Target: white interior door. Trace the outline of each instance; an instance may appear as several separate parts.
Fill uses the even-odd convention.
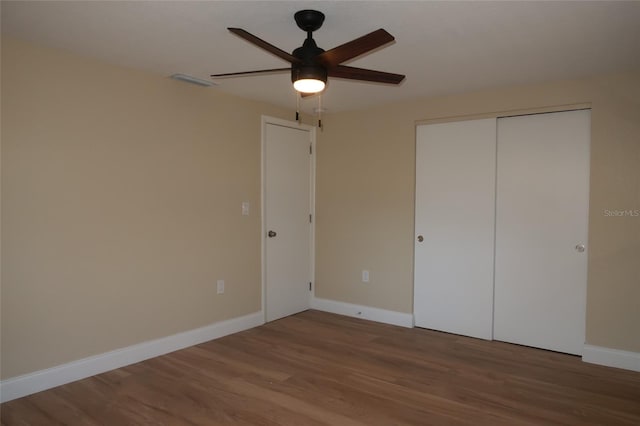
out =
[[[584,346],[587,269],[587,253],[584,248],[587,243],[588,215],[590,134],[590,111],[583,110],[506,118],[498,120],[497,214],[496,231],[494,339],[580,355]]]
[[[311,163],[310,147],[314,130],[293,124],[293,127],[264,122],[264,216],[263,220],[265,235],[264,263],[265,269],[265,317],[268,322],[308,309],[309,305],[311,274],[311,243],[312,229],[310,221],[311,207]]]
[[[414,314],[416,326],[487,339],[491,339],[492,333],[494,230],[495,207],[496,119],[482,119],[469,121],[422,125],[417,127],[416,184],[414,298]]]

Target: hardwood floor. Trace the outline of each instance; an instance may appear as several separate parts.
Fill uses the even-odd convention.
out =
[[[170,425],[326,425],[339,426],[362,425],[446,425],[454,424],[491,425],[640,425],[640,373],[586,364],[577,357],[498,342],[490,342],[420,329],[407,329],[314,311],[308,311],[269,324],[3,404],[1,418],[3,425],[118,425],[145,424]]]

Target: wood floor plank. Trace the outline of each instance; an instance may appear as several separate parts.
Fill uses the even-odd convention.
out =
[[[259,327],[2,404],[0,418],[1,425],[134,425],[138,424],[201,425],[384,426],[395,425],[640,425],[640,373],[582,363],[578,357],[499,342],[492,342],[421,329],[409,329],[315,311],[307,311]]]

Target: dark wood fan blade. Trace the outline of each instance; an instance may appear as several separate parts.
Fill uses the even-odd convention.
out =
[[[211,77],[218,78],[223,77],[227,77],[240,76],[257,74],[270,73],[289,71],[292,70],[289,68],[280,68],[276,69],[270,69],[250,71],[229,73],[217,74],[210,75]]]
[[[380,29],[373,32],[322,53],[315,58],[318,62],[328,68],[334,67],[343,62],[361,55],[395,40],[393,36],[383,29]]]
[[[284,51],[261,39],[240,28],[228,28],[229,31],[251,43],[291,63],[301,63],[300,59],[299,59]]]
[[[391,84],[398,84],[405,79],[405,75],[403,75],[385,72],[339,65],[339,66],[332,68],[328,70],[328,75],[332,77],[366,81]]]

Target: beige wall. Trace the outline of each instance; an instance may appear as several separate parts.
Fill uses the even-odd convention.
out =
[[[290,112],[155,75],[108,65],[62,52],[2,38],[2,379],[19,375],[260,310],[260,115],[264,114],[291,119]],[[226,279],[226,294],[216,295],[215,280]],[[251,216],[241,216],[241,201],[251,201]]]
[[[2,375],[4,379],[260,310],[260,114],[289,118],[291,112],[137,71],[112,66],[58,51],[2,39],[2,284],[1,293]],[[412,311],[412,276],[415,121],[435,118],[470,115],[589,102],[592,106],[592,178],[587,338],[591,344],[640,352],[640,218],[606,218],[602,209],[640,208],[640,74],[496,90],[404,103],[328,117],[318,145],[316,296],[404,312]],[[226,295],[215,295],[216,279],[226,279]],[[250,217],[240,215],[241,201],[253,203]],[[360,283],[360,270],[371,269],[371,283]]]
[[[496,116],[500,112],[519,110],[546,109],[562,105],[588,103],[592,104],[592,141],[587,338],[589,344],[640,352],[640,217],[604,217],[604,209],[640,209],[640,73],[635,73],[521,87],[513,87],[402,103],[328,116],[317,150],[316,296],[402,312],[412,312],[414,191],[415,167],[415,125],[417,121],[453,117],[485,115]],[[360,281],[361,269],[369,269],[371,282],[366,284]]]

